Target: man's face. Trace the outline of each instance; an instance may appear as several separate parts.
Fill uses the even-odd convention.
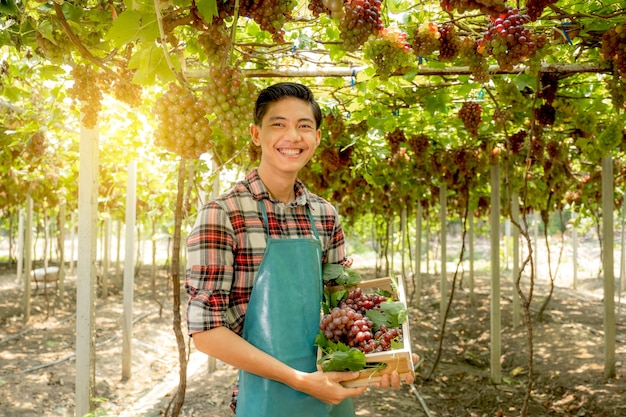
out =
[[[311,158],[320,142],[321,131],[317,129],[313,112],[310,103],[293,97],[287,97],[270,105],[259,126],[253,124],[250,129],[253,142],[262,148],[261,166],[277,173],[297,173]]]

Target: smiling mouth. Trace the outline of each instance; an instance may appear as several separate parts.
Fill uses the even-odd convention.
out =
[[[296,156],[302,153],[303,151],[302,149],[298,149],[292,148],[288,149],[284,148],[282,148],[278,151],[282,154],[288,156]]]

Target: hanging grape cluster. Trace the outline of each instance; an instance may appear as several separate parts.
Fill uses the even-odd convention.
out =
[[[552,73],[541,73],[540,80],[542,88],[538,93],[538,97],[544,99],[547,104],[552,104],[556,96],[558,85],[559,80],[557,75]]]
[[[415,60],[410,44],[406,40],[406,34],[396,29],[388,28],[390,29],[383,29],[377,37],[371,37],[365,44],[363,50],[365,58],[373,62],[376,72],[382,80],[386,80],[394,73],[399,70],[406,70],[414,64]]]
[[[211,25],[204,31],[200,33],[197,39],[199,46],[203,49],[207,56],[207,63],[212,66],[221,66],[226,60],[231,45],[231,40],[226,29],[225,24],[222,22]]]
[[[473,101],[464,101],[458,113],[458,115],[467,131],[474,137],[478,136],[478,131],[479,125],[482,121],[482,107],[479,102]]]
[[[309,0],[308,8],[311,12],[314,17],[318,17],[322,14],[326,14],[332,18],[337,19],[341,19],[345,14],[343,5],[345,0]]]
[[[98,81],[99,76],[91,67],[84,65],[77,65],[71,70],[71,75],[74,80],[73,86],[69,88],[68,92],[69,96],[73,99],[74,103],[79,102],[82,117],[81,121],[84,126],[89,129],[94,128],[97,122],[99,113],[102,107],[101,102],[103,96]]]
[[[380,14],[381,8],[381,0],[345,0],[344,4],[345,12],[344,16],[340,19],[340,35],[342,39],[344,47],[347,51],[356,51],[366,42],[371,35],[377,35],[383,30],[383,26]]]
[[[360,287],[348,292],[347,298],[341,301],[340,304],[323,317],[320,323],[320,328],[324,334],[325,338],[334,342],[339,342],[358,349],[365,353],[386,351],[392,349],[392,342],[400,342],[402,338],[402,329],[398,327],[389,328],[383,324],[375,331],[374,324],[366,315],[368,310],[380,310],[380,304],[388,299],[384,296],[376,294],[364,294]]]
[[[24,160],[30,162],[34,160],[42,157],[45,153],[47,146],[47,142],[46,137],[44,133],[40,131],[33,134],[27,143],[23,156]]]
[[[524,129],[520,129],[519,131],[509,136],[507,143],[508,149],[510,153],[514,155],[518,155],[523,148],[525,143],[526,138],[528,134]]]
[[[441,35],[437,24],[432,22],[426,22],[421,24],[414,30],[412,39],[411,40],[411,44],[415,54],[421,57],[427,57],[431,55],[439,49],[439,39]]]
[[[471,11],[478,10],[485,14],[492,15],[496,15],[503,12],[505,9],[505,4],[506,0],[441,0],[440,5],[443,10],[450,12],[452,12],[456,9],[459,13],[463,13],[467,11]]]
[[[552,104],[544,103],[539,107],[534,109],[534,114],[537,121],[541,126],[551,126],[554,124],[556,116],[556,111]]]
[[[611,101],[615,109],[621,110],[626,108],[626,82],[618,75],[614,76],[606,79],[606,85],[611,97]]]
[[[485,56],[478,52],[478,42],[469,38],[464,38],[460,44],[460,55],[463,60],[464,64],[468,66],[474,80],[477,82],[483,83],[489,80],[489,65]]]
[[[458,34],[457,34],[455,26],[449,22],[445,22],[439,29],[440,36],[439,41],[439,59],[442,61],[451,61],[458,56],[461,42]]]
[[[97,82],[101,91],[107,91],[116,99],[127,104],[132,107],[138,107],[142,102],[142,88],[140,85],[132,83],[132,80],[134,72],[130,70],[122,68],[120,68],[114,73],[105,71],[98,74]]]
[[[546,41],[545,35],[541,34],[536,36],[530,32],[530,30],[523,25],[531,20],[527,15],[521,14],[517,8],[507,7],[505,12],[502,13],[496,18],[491,17],[491,21],[483,37],[480,41],[479,52],[491,55],[496,59],[500,68],[504,70],[511,70],[514,66],[519,64],[528,58],[533,57],[544,45]]]
[[[392,154],[396,154],[400,149],[400,145],[406,142],[407,140],[406,136],[403,130],[396,128],[395,130],[386,134],[385,138],[389,145]]]
[[[526,0],[526,11],[531,21],[536,21],[541,15],[546,7],[553,4],[557,3],[558,0]]]
[[[209,125],[209,120],[205,117],[206,111],[206,103],[192,92],[183,88],[177,84],[171,83],[167,91],[156,100],[153,111],[160,123],[155,131],[155,145],[188,159],[195,159],[212,148],[214,144],[211,140],[212,131]]]
[[[426,134],[419,134],[417,135],[412,135],[409,139],[408,137],[407,143],[409,147],[413,152],[416,158],[422,158],[428,151],[430,147],[430,140]]]
[[[610,29],[602,35],[601,54],[605,61],[609,61],[614,63],[618,72],[622,77],[626,77],[626,24],[622,24]]]
[[[293,19],[291,13],[296,5],[296,0],[239,0],[239,6],[238,15],[252,19],[259,25],[261,29],[270,33],[274,41],[280,43],[284,43],[284,32],[283,27],[286,22]],[[226,0],[224,1],[217,1],[218,15],[212,23],[218,25],[234,16],[236,0]]]
[[[256,86],[251,82],[246,80],[241,69],[234,67],[211,67],[210,76],[202,91],[204,100],[206,104],[206,114],[215,120],[215,125],[219,127],[226,137],[231,142],[243,137],[247,137],[250,122],[253,118],[254,109],[257,95]]]
[[[296,0],[268,0],[260,1],[248,0],[247,2],[240,2],[240,10],[240,14],[249,17],[259,24],[260,28],[270,33],[274,41],[283,44],[285,31],[283,29],[285,22],[292,19],[291,13],[296,5]],[[241,5],[243,3],[243,8]]]

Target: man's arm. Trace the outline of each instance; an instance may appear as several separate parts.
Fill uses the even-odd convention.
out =
[[[225,327],[217,327],[210,330],[193,334],[194,344],[198,350],[233,366],[250,373],[286,384],[294,389],[310,395],[328,404],[338,404],[346,398],[358,396],[365,391],[367,387],[351,388],[345,388],[339,382],[353,379],[359,376],[357,372],[318,372],[310,373],[302,372],[292,368],[252,345],[241,337]]]

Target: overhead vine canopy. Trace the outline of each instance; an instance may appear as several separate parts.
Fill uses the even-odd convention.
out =
[[[373,210],[389,211],[400,202],[434,199],[436,188],[446,182],[460,208],[470,199],[472,209],[484,209],[488,165],[498,161],[507,165],[506,185],[527,195],[524,209],[550,210],[568,204],[594,206],[597,162],[601,156],[622,150],[626,65],[626,12],[622,0],[440,0],[416,1],[398,0],[173,0],[81,1],[3,0],[0,4],[0,42],[2,53],[0,71],[1,115],[4,155],[33,157],[44,124],[51,130],[51,123],[32,116],[30,105],[53,114],[55,105],[42,98],[27,105],[34,78],[56,80],[80,110],[83,126],[95,127],[105,94],[155,116],[154,144],[189,159],[208,152],[219,164],[245,164],[257,157],[248,145],[247,128],[256,91],[280,77],[297,80],[313,87],[325,109],[324,140],[317,160],[303,174],[316,190],[341,203],[348,217]]]

